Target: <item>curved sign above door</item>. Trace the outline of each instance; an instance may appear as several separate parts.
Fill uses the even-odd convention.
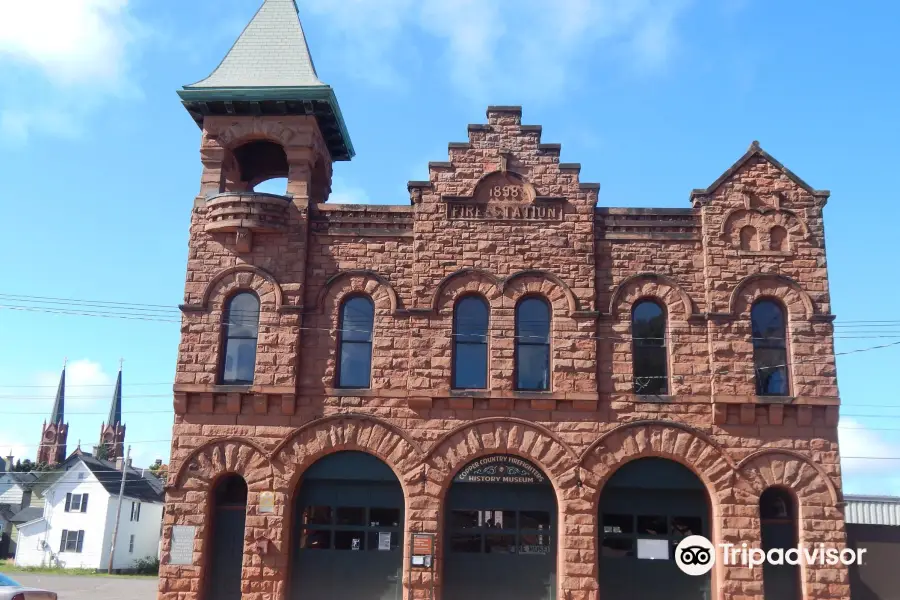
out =
[[[472,461],[456,475],[453,482],[465,483],[531,484],[547,484],[550,482],[540,469],[530,462],[516,456],[508,455],[492,455]]]

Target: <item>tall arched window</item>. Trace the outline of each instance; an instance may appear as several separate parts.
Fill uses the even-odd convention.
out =
[[[489,308],[487,303],[481,296],[465,296],[455,304],[453,327],[453,389],[483,389],[487,387],[488,362],[488,342]]]
[[[515,365],[516,389],[528,391],[543,391],[550,389],[550,338],[551,312],[549,304],[543,298],[527,297],[517,305],[515,316]]]
[[[797,547],[798,535],[796,507],[792,497],[787,491],[776,487],[770,487],[763,492],[759,502],[761,529],[761,545],[764,552],[775,549],[786,550]],[[763,565],[763,578],[765,600],[798,600],[801,596],[801,590],[799,566],[785,563],[780,565],[767,563]]]
[[[785,314],[781,305],[775,301],[766,299],[755,302],[751,310],[752,337],[754,352],[754,364],[757,395],[770,396],[780,396],[789,395],[788,364]]]
[[[339,336],[339,359],[337,367],[337,388],[368,388],[371,384],[372,349],[374,318],[374,305],[370,298],[363,296],[353,296],[343,301],[340,311]]]
[[[226,305],[224,325],[224,349],[221,368],[220,382],[225,385],[248,385],[253,383],[256,357],[260,306],[258,297],[253,292],[239,292],[230,298]]]
[[[666,314],[662,307],[654,300],[642,300],[635,304],[632,314],[633,381],[635,394],[668,394],[666,331]]]

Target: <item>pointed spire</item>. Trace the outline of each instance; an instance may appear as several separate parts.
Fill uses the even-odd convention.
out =
[[[106,423],[108,427],[114,427],[122,422],[122,360],[120,360],[120,365],[109,413]]]
[[[63,423],[64,419],[65,382],[67,359],[65,359],[63,369],[60,378],[54,404],[50,419],[50,423],[54,424]]]

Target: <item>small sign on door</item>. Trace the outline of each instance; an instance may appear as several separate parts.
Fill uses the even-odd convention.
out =
[[[378,537],[378,551],[389,551],[391,548],[391,532],[379,532]]]
[[[362,541],[358,538],[353,538],[351,544],[351,550],[355,551],[360,550],[360,541]]]

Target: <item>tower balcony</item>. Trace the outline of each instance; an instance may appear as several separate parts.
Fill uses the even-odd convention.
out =
[[[205,205],[207,209],[205,231],[213,233],[247,231],[255,233],[280,232],[287,230],[291,200],[289,196],[255,192],[224,192],[208,197]]]

